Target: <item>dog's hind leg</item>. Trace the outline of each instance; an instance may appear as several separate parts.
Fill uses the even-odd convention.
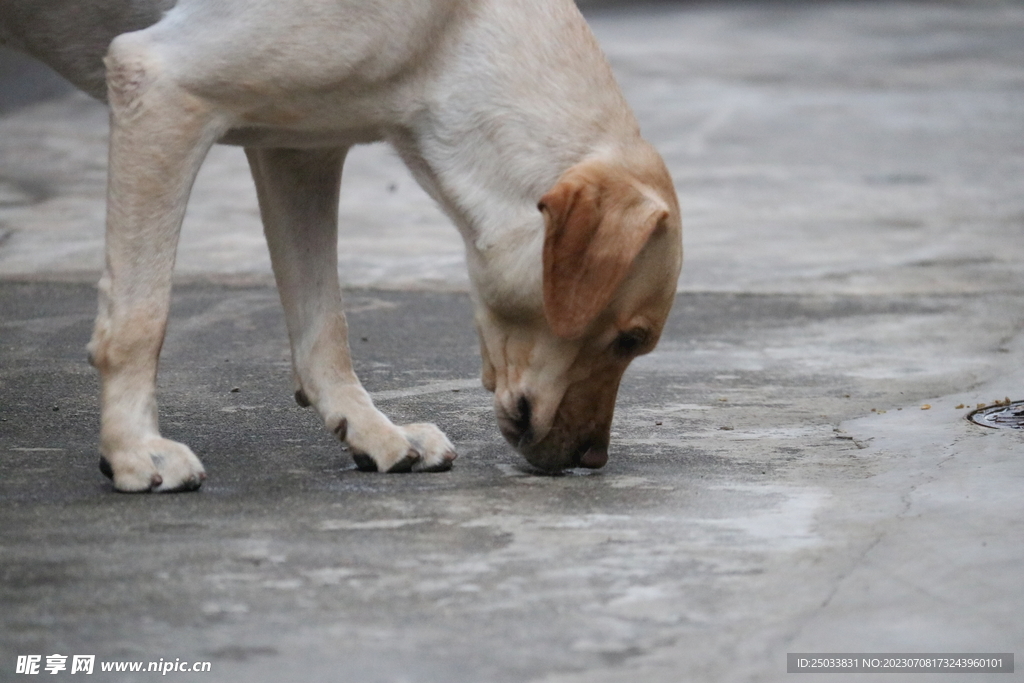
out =
[[[247,149],[247,153],[256,186],[273,268],[284,308],[292,350],[297,402],[315,406],[328,428],[348,444],[359,469],[390,472],[447,470],[456,456],[453,446],[438,428],[429,424],[397,426],[376,409],[352,368],[338,275],[337,242],[338,193],[346,149],[303,150],[285,149]]]
[[[171,277],[180,227],[191,186],[206,152],[227,126],[204,103],[180,89],[164,71],[160,59],[141,36],[128,33],[114,41],[106,59],[111,118],[105,272],[99,286],[99,311],[90,347],[90,359],[101,375],[101,470],[110,477],[119,491],[170,491],[197,489],[205,477],[203,465],[187,446],[160,437],[155,392],[158,357],[163,341],[170,301]]]

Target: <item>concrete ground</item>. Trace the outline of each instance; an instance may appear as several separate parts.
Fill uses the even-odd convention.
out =
[[[0,70],[0,342],[0,681],[14,680],[17,656],[95,654],[98,661],[209,660],[216,681],[486,682],[785,681],[787,652],[1024,652],[1024,432],[981,428],[964,419],[970,407],[1024,394],[1024,6],[1019,3],[680,3],[596,5],[588,15],[646,132],[667,158],[684,208],[687,256],[673,317],[657,351],[633,364],[620,393],[611,461],[602,471],[538,477],[502,441],[476,376],[478,360],[457,235],[384,147],[369,147],[352,154],[343,191],[341,248],[358,372],[381,406],[397,421],[437,421],[462,453],[449,474],[384,476],[359,473],[331,436],[291,400],[286,338],[242,153],[216,148],[197,185],[183,234],[173,314],[160,377],[162,427],[202,456],[210,477],[198,494],[117,496],[96,468],[97,380],[84,359],[101,263],[106,121],[104,108],[79,95],[50,98],[60,87]],[[935,680],[934,675],[848,675],[841,680]],[[155,674],[102,673],[94,680],[143,681]]]

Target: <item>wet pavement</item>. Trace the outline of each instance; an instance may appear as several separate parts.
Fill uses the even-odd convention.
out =
[[[0,681],[14,680],[17,655],[95,654],[98,661],[209,661],[216,681],[773,681],[786,679],[786,652],[1024,652],[1020,568],[1024,563],[1024,432],[983,428],[964,419],[977,404],[1024,399],[1024,95],[1024,7],[1017,3],[700,3],[595,6],[589,17],[647,134],[666,155],[683,204],[687,260],[672,318],[658,351],[634,363],[621,388],[610,461],[604,470],[540,477],[503,443],[482,387],[457,234],[382,146],[357,151],[346,168],[341,246],[356,370],[383,410],[398,422],[436,421],[461,454],[448,474],[384,476],[359,473],[336,441],[291,398],[287,341],[243,157],[237,149],[217,148],[197,184],[183,234],[173,312],[160,375],[161,427],[200,455],[211,477],[197,494],[118,496],[97,469],[98,381],[84,359],[102,254],[105,109],[76,94],[6,109],[0,127]],[[144,681],[154,673],[101,673],[95,680]]]

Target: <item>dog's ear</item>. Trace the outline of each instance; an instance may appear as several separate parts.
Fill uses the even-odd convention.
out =
[[[545,218],[546,228],[543,257],[543,285],[545,317],[556,335],[569,339],[580,336],[611,300],[637,256],[669,214],[667,205],[627,173],[602,162],[590,161],[572,167],[540,201],[538,206]]]

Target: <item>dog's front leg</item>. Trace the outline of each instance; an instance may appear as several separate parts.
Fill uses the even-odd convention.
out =
[[[145,42],[129,34],[114,42],[106,60],[111,123],[105,271],[99,286],[99,312],[89,349],[91,362],[100,372],[102,388],[101,425],[101,469],[120,491],[170,491],[198,489],[205,476],[202,464],[187,446],[160,437],[155,392],[158,357],[163,341],[169,307],[172,273],[179,230],[192,183],[205,154],[224,128],[204,104],[175,85]]]
[[[338,275],[337,244],[338,193],[346,149],[306,150],[270,149],[248,149],[247,153],[256,186],[272,263],[286,317],[292,351],[297,402],[316,407],[328,428],[348,444],[359,469],[392,472],[417,471],[439,471],[449,469],[455,457],[454,448],[441,431],[431,423],[397,426],[375,408],[352,368]]]

